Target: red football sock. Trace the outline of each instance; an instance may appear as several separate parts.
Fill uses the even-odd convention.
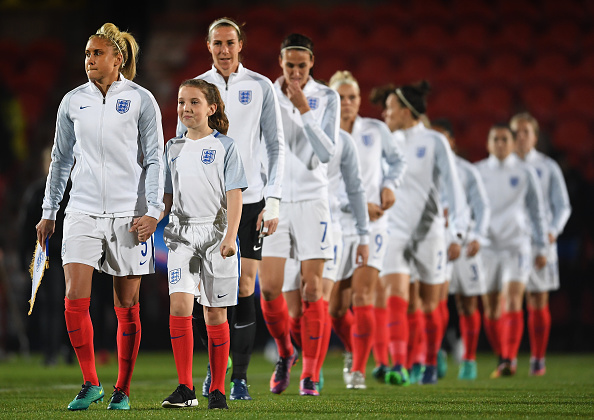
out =
[[[372,304],[367,306],[357,307],[353,307],[354,317],[354,322],[352,330],[353,358],[352,372],[358,371],[365,374],[367,363],[373,342],[373,338],[375,333],[375,318]]]
[[[271,336],[275,339],[280,357],[288,357],[292,355],[294,351],[289,331],[289,318],[287,305],[283,295],[281,293],[277,298],[271,301],[265,301],[262,294],[261,301],[261,306],[264,319]]]
[[[512,360],[516,358],[517,356],[524,328],[523,312],[521,309],[520,311],[506,312],[501,334],[502,348],[502,354],[503,358]]]
[[[409,335],[409,321],[407,315],[408,302],[402,298],[397,296],[390,296],[388,300],[388,316],[389,320],[387,326],[388,326],[390,343],[389,345],[391,358],[394,365],[401,365],[406,366],[407,362],[407,358]]]
[[[89,382],[95,386],[100,385],[96,371],[93,338],[93,327],[89,312],[90,298],[75,299],[71,300],[65,297],[65,312],[64,312],[67,329],[71,343],[75,351],[83,376],[83,382]]]
[[[372,350],[376,367],[381,365],[388,366],[388,337],[387,314],[387,308],[382,308],[374,307],[374,313],[376,328],[372,346]]]
[[[465,360],[476,360],[476,352],[480,330],[480,315],[478,310],[475,310],[472,315],[460,315],[460,328],[465,350],[463,358]]]
[[[169,319],[170,335],[173,353],[177,371],[179,384],[185,384],[189,389],[193,389],[192,369],[193,359],[193,348],[194,342],[192,320],[192,316],[183,317],[170,315]]]
[[[412,365],[416,363],[425,364],[426,346],[425,319],[423,312],[419,309],[412,313],[407,315],[408,319],[409,335],[407,346],[407,367],[408,369],[412,368]]]
[[[141,338],[141,324],[139,314],[139,303],[136,303],[133,307],[127,308],[114,307],[118,321],[117,336],[118,368],[118,378],[116,383],[116,387],[129,396],[130,388],[130,384],[139,349]]]
[[[447,298],[445,299],[440,301],[439,305],[439,309],[442,322],[443,329],[442,334],[442,339],[445,334],[447,330],[448,325],[450,316],[449,311]]]
[[[289,327],[290,335],[296,345],[301,348],[302,347],[301,332],[301,323],[302,317],[297,318],[289,317]]]
[[[442,332],[443,331],[441,315],[439,309],[437,308],[429,313],[424,313],[426,324],[425,328],[426,336],[426,356],[425,361],[426,365],[437,366],[437,354],[441,346]]]
[[[488,340],[494,352],[498,357],[502,356],[501,337],[501,318],[497,319],[491,319],[485,315],[483,318],[484,330]]]
[[[223,394],[225,394],[225,378],[229,355],[230,345],[230,334],[228,320],[223,323],[215,326],[210,325],[206,325],[208,335],[209,359],[211,374],[211,385],[209,391],[210,393],[217,389]]]
[[[303,302],[303,326],[301,334],[302,340],[303,360],[303,365],[301,379],[308,378],[315,380],[316,369],[318,364],[318,359],[323,339],[323,324],[325,320],[324,303],[322,297],[315,302]]]
[[[319,382],[319,375],[327,354],[328,349],[332,330],[330,316],[328,311],[329,305],[328,301],[323,300],[324,308],[323,336],[317,365],[316,370],[314,382]]]
[[[528,324],[531,352],[531,356],[538,359],[544,358],[546,354],[546,350],[548,343],[551,326],[551,315],[548,305],[541,309],[537,309],[529,308]]]
[[[337,318],[331,318],[332,323],[332,327],[337,336],[340,338],[345,348],[345,351],[352,353],[352,336],[351,331],[353,323],[353,312],[349,309],[344,316]]]

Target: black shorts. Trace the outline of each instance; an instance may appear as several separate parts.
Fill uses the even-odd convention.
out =
[[[257,260],[262,260],[262,238],[259,238],[260,231],[256,229],[258,216],[265,206],[265,201],[263,198],[261,201],[256,203],[244,204],[242,210],[242,214],[238,230],[238,235],[240,243],[240,254],[242,258],[247,258]]]

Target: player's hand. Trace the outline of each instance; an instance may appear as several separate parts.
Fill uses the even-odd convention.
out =
[[[368,262],[369,252],[369,246],[366,244],[360,244],[357,246],[356,255],[356,262],[359,267],[366,266]]]
[[[535,259],[535,266],[537,270],[541,270],[542,269],[546,266],[547,260],[547,258],[546,257],[542,255],[538,255]]]
[[[37,239],[43,250],[45,251],[45,247],[46,239],[52,236],[55,230],[55,220],[41,219],[39,223],[36,226],[37,235]]]
[[[393,206],[396,200],[395,194],[394,193],[391,189],[387,188],[383,188],[381,192],[381,206],[382,210],[386,210]]]
[[[226,257],[230,257],[236,254],[236,244],[234,240],[225,238],[222,242],[220,248],[220,253],[224,260]]]
[[[548,236],[549,243],[552,244],[556,242],[556,237],[551,233],[549,233]]]
[[[298,81],[294,81],[287,84],[287,96],[295,108],[296,108],[300,111],[301,115],[310,110],[310,108],[306,97],[301,88]]]
[[[457,243],[454,242],[449,245],[447,253],[448,255],[448,259],[449,261],[453,261],[460,257],[461,249],[461,245]]]
[[[370,221],[373,221],[378,220],[382,215],[383,217],[384,211],[379,206],[374,203],[368,203],[368,212]]]
[[[269,220],[263,221],[263,216],[267,209],[263,209],[258,216],[256,227],[257,230],[260,231],[260,237],[264,237],[272,235],[276,230],[278,226],[279,220],[278,218],[274,218]]]
[[[480,249],[481,245],[480,244],[477,240],[472,240],[467,246],[467,255],[468,257],[472,257],[476,255]]]
[[[159,220],[147,215],[141,216],[143,217],[133,219],[132,225],[128,232],[137,232],[139,242],[146,242],[155,231]]]

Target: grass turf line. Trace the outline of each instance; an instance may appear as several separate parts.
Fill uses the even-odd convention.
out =
[[[516,418],[552,419],[557,418],[594,418],[594,355],[551,355],[547,357],[547,374],[543,377],[529,377],[528,372],[528,356],[523,354],[519,359],[517,376],[510,378],[488,379],[495,365],[495,358],[489,355],[478,355],[478,380],[471,382],[457,380],[457,366],[450,357],[448,375],[435,386],[413,386],[402,388],[378,383],[370,375],[372,367],[371,360],[368,369],[367,390],[346,390],[342,380],[342,358],[339,352],[330,353],[324,366],[325,386],[321,397],[299,397],[298,390],[301,362],[293,368],[289,389],[279,396],[269,393],[269,380],[274,366],[258,354],[254,355],[249,371],[249,386],[253,401],[228,401],[230,411],[206,411],[207,399],[199,396],[199,408],[168,410],[161,408],[160,403],[177,387],[177,378],[172,353],[140,352],[131,386],[131,411],[124,414],[105,410],[117,376],[117,365],[113,357],[111,363],[98,367],[98,374],[106,393],[104,402],[92,405],[87,411],[71,413],[66,410],[67,405],[79,391],[82,379],[78,365],[60,365],[49,368],[42,367],[40,357],[18,358],[0,362],[0,418],[15,419],[30,419],[115,418],[124,415],[128,419],[175,419],[196,417],[249,419],[332,418],[340,419],[353,418],[433,418],[437,419]],[[197,353],[194,362],[194,381],[199,395],[207,361],[206,353]],[[228,374],[226,384],[226,394],[230,392]]]

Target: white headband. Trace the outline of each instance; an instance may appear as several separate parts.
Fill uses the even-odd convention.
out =
[[[242,34],[240,29],[236,23],[230,20],[225,18],[222,18],[217,20],[210,25],[208,30],[209,34],[214,28],[220,24],[227,24],[231,26],[237,31],[238,35]]]
[[[281,50],[281,55],[285,50],[294,49],[303,50],[309,52],[312,57],[313,55],[313,51],[310,49],[306,47],[302,46],[289,46],[282,49]]]
[[[404,96],[400,88],[397,88],[395,91],[396,94],[408,109],[418,118],[419,118],[421,114],[416,110]]]
[[[121,68],[122,67],[123,69],[125,64],[124,61],[125,57],[120,47],[116,41],[106,34],[97,32],[96,35],[99,35],[104,37],[111,41],[116,47],[121,55],[123,59]]]

